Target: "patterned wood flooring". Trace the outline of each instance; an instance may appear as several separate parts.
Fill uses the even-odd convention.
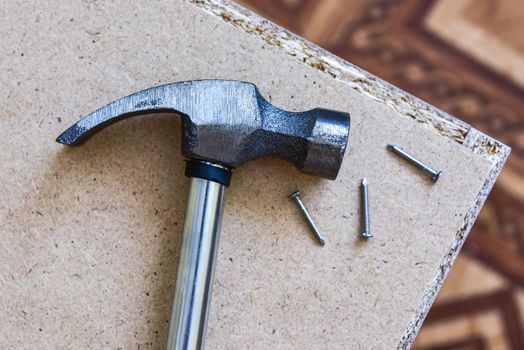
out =
[[[524,148],[524,0],[238,0],[241,4],[382,78],[460,118],[511,146],[512,153],[504,170],[486,204],[417,339],[415,348],[422,350],[453,349],[457,350],[490,349],[524,349]]]

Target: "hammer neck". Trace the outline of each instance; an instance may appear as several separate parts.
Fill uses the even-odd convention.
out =
[[[186,160],[186,165],[185,176],[192,178],[199,178],[218,183],[228,187],[230,183],[232,173],[230,168],[222,165],[204,161],[200,160]]]

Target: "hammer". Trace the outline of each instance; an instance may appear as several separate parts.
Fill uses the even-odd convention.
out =
[[[182,153],[187,158],[185,175],[191,179],[187,205],[167,346],[168,350],[192,350],[203,349],[219,237],[224,204],[225,188],[229,186],[233,169],[245,162],[263,156],[275,156],[288,160],[304,173],[335,180],[340,169],[349,134],[350,114],[319,108],[303,112],[287,112],[268,103],[252,83],[230,80],[194,80],[163,85],[144,90],[115,101],[86,116],[61,134],[55,141],[68,145],[79,145],[96,130],[110,123],[130,116],[160,112],[172,112],[182,117]]]

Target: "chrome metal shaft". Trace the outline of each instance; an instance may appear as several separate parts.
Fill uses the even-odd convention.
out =
[[[225,186],[218,183],[198,178],[191,178],[191,182],[186,212],[174,298],[168,338],[167,350],[200,350],[204,348],[205,333],[210,304],[216,255],[220,232],[224,202]]]

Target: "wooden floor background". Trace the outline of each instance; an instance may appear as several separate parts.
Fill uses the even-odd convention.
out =
[[[504,170],[488,200],[417,339],[415,349],[423,350],[452,349],[456,350],[495,349],[524,350],[524,43],[524,0],[244,0],[237,0],[243,5],[380,77],[462,119],[479,129],[511,146],[512,153]]]

